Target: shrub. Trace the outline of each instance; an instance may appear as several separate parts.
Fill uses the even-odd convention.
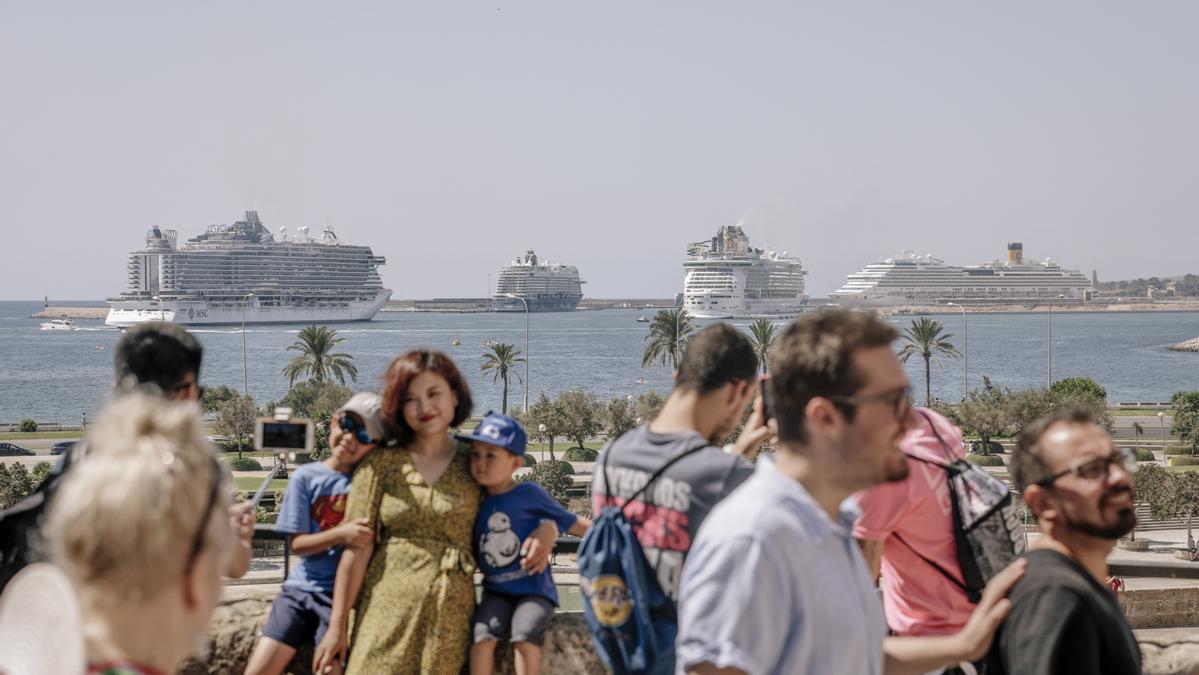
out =
[[[968,454],[965,459],[977,465],[989,467],[1004,466],[1005,464],[1001,456],[990,455]]]
[[[598,456],[598,451],[590,448],[570,447],[563,455],[563,460],[569,462],[594,462]]]
[[[526,453],[523,457],[524,465],[526,467],[534,467],[537,463],[536,459],[530,454]]]
[[[235,458],[229,461],[231,470],[236,471],[259,471],[263,469],[259,461],[253,458],[245,457],[240,458]]]
[[[592,516],[592,506],[591,499],[587,497],[574,497],[569,499],[566,508],[569,512],[577,516],[590,519]]]
[[[30,418],[25,418],[20,421],[18,428],[20,432],[29,433],[36,432],[38,429],[38,425],[36,421]]]
[[[569,498],[567,492],[573,486],[573,469],[568,462],[557,460],[547,460],[537,464],[530,471],[519,478],[519,482],[533,482],[544,488],[561,504],[565,506]]]
[[[1164,450],[1164,454],[1168,456],[1189,455],[1193,455],[1193,449],[1189,447],[1178,445],[1170,445]]]
[[[1002,444],[996,441],[990,441],[985,445],[986,451],[982,452],[980,451],[984,448],[982,440],[976,440],[971,442],[970,443],[970,452],[973,454],[1004,454],[1004,448]]]
[[[1199,456],[1174,456],[1169,459],[1169,466],[1199,466]]]
[[[1155,457],[1152,451],[1144,448],[1137,448],[1133,450],[1138,462],[1153,461]]]
[[[48,476],[53,472],[53,465],[48,462],[39,462],[34,467],[30,475],[31,482],[35,488],[45,481]]]

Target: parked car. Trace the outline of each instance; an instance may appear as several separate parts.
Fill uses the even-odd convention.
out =
[[[32,456],[36,454],[31,450],[23,448],[12,443],[0,442],[0,456]]]
[[[62,455],[76,445],[77,441],[63,441],[54,444],[51,448],[49,452],[50,455]]]

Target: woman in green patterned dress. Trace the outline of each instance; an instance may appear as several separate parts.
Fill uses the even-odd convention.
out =
[[[346,549],[339,564],[329,626],[314,655],[314,673],[336,672],[344,663],[349,638],[348,673],[409,673],[457,675],[465,662],[470,642],[469,625],[475,605],[474,574],[476,565],[471,550],[472,529],[483,494],[468,472],[469,446],[457,442],[448,432],[468,419],[472,405],[470,392],[458,369],[444,353],[416,349],[394,358],[385,375],[382,415],[396,441],[396,446],[371,452],[354,473],[344,519],[367,518],[376,533],[374,542],[366,547]],[[527,566],[533,569],[545,566],[556,530],[552,527],[540,529]],[[350,606],[355,608],[352,631],[348,624]]]

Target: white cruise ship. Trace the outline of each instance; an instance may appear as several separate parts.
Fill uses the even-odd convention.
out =
[[[1066,303],[1080,303],[1089,300],[1092,290],[1091,280],[1077,270],[1066,269],[1052,260],[1025,264],[1022,243],[1008,243],[1007,261],[996,261],[976,266],[952,266],[930,255],[920,256],[906,250],[897,257],[883,259],[849,275],[843,287],[829,295],[830,300],[843,305],[874,307],[897,306],[933,306],[952,302],[966,306],[1010,304],[1036,305],[1052,301]]]
[[[326,227],[318,240],[310,237],[306,226],[289,237],[286,228],[280,226],[277,239],[260,221],[256,212],[248,211],[244,220],[230,225],[214,225],[179,248],[177,231],[152,227],[145,236],[145,247],[130,254],[128,262],[128,287],[119,297],[108,299],[107,325],[126,326],[149,321],[172,321],[183,324],[240,324],[244,318],[246,324],[370,321],[390,297],[391,291],[383,288],[377,269],[386,262],[383,257],[374,255],[370,247],[352,245],[339,240],[332,228]]]
[[[683,268],[685,273],[682,306],[693,317],[718,319],[742,317],[793,315],[807,310],[804,278],[805,272],[799,259],[767,249],[750,248],[748,237],[740,225],[721,227],[713,239],[689,244]]]
[[[525,302],[507,295],[512,294],[527,301],[529,312],[574,311],[583,297],[581,289],[582,280],[576,267],[552,261],[541,261],[531,248],[521,257],[517,258],[499,271],[494,299],[494,310],[502,312],[525,311]]]

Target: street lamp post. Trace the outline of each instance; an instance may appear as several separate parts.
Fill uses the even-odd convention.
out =
[[[247,294],[242,298],[241,307],[241,324],[243,360],[243,396],[248,397],[248,371],[246,349],[245,311],[249,299],[255,297],[253,292]]]
[[[1047,371],[1046,388],[1052,387],[1052,345],[1051,341],[1052,335],[1052,315],[1053,299],[1050,299],[1049,302],[1047,316]],[[1060,294],[1056,299],[1061,300],[1066,297]]]
[[[968,390],[968,322],[965,310],[963,306],[954,302],[948,302],[948,306],[956,306],[961,310],[963,321],[963,334],[964,344],[963,355],[964,363],[963,386],[963,400],[965,400]]]
[[[528,402],[529,388],[529,307],[526,299],[513,293],[506,293],[505,297],[519,300],[523,303],[525,312],[525,365],[524,392],[524,402],[523,409],[527,412],[529,406]]]
[[[159,302],[160,308],[160,322],[165,322],[165,313],[163,301],[160,296],[155,295],[151,299]]]

